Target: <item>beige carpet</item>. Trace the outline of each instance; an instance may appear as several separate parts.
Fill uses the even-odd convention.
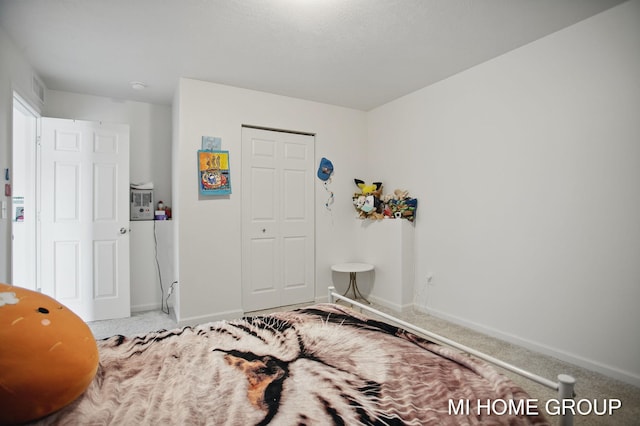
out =
[[[375,305],[376,309],[435,333],[443,336],[554,381],[559,373],[569,374],[576,379],[576,400],[588,399],[602,404],[603,400],[617,399],[622,402],[621,408],[615,410],[613,416],[599,416],[592,414],[587,416],[577,415],[574,420],[575,426],[610,425],[632,426],[640,424],[640,388],[635,387],[594,372],[573,365],[482,334],[421,312],[412,310],[400,313]],[[175,328],[176,324],[171,317],[159,311],[135,313],[131,318],[115,320],[93,322],[88,324],[98,340],[116,334],[130,335],[165,329]],[[531,396],[539,401],[538,406],[542,413],[548,400],[557,398],[556,392],[513,373],[502,371],[527,391]],[[297,305],[289,307],[248,313],[247,315],[257,315],[284,309],[292,309],[306,305]],[[559,418],[547,415],[552,424],[557,424]]]
[[[151,331],[168,330],[178,327],[175,321],[171,316],[159,311],[135,312],[131,317],[127,318],[89,322],[88,324],[94,335],[97,340],[107,338],[117,334],[128,336],[147,333]]]

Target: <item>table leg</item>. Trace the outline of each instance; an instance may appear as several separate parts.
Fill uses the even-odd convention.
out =
[[[352,289],[354,297],[354,300],[357,300],[359,298],[363,300],[369,304],[371,304],[360,292],[357,286],[356,276],[356,272],[350,272],[350,278],[349,285],[346,291],[343,295],[346,296],[350,289]]]

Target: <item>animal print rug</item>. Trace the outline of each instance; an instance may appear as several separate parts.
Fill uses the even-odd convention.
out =
[[[530,417],[479,415],[473,410],[476,400],[527,398],[527,394],[507,378],[485,363],[423,339],[390,325],[366,317],[338,305],[322,304],[308,308],[233,321],[224,321],[131,337],[115,336],[98,342],[100,365],[94,381],[80,398],[60,411],[40,420],[39,424],[90,425],[324,425],[336,424],[357,425],[410,425],[547,424],[541,416]],[[450,400],[471,400],[470,412],[451,413]]]

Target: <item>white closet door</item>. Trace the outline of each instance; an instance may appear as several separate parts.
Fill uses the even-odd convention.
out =
[[[242,283],[243,309],[249,311],[312,301],[315,295],[314,264],[314,137],[309,135],[242,127]]]

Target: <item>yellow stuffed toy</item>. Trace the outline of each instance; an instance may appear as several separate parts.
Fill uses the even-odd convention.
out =
[[[72,402],[84,392],[95,376],[98,366],[99,356],[95,339],[89,327],[75,314],[54,299],[41,293],[0,283],[0,424],[15,424],[37,419],[54,412]]]
[[[371,184],[367,184],[363,181],[359,179],[354,179],[356,186],[361,190],[361,194],[354,194],[353,199],[354,206],[358,212],[360,218],[375,219],[382,219],[383,217],[381,208],[382,182],[374,182]]]
[[[371,184],[367,184],[363,181],[359,179],[353,179],[356,185],[361,191],[362,195],[368,195],[372,194],[380,198],[382,187],[382,182],[374,182]]]

